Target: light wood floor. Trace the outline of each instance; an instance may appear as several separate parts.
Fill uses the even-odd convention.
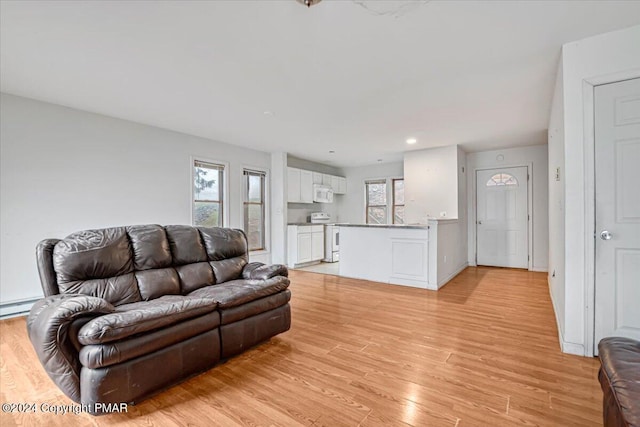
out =
[[[561,354],[545,274],[506,269],[468,268],[438,292],[388,285],[305,272],[292,271],[292,329],[276,338],[130,409],[129,413],[95,417],[87,415],[1,414],[0,425],[54,425],[69,426],[92,425],[197,426],[231,425],[420,426],[492,426],[513,425],[578,426],[601,425],[601,394],[597,380],[598,360]],[[0,322],[0,402],[70,404],[42,371],[26,335],[24,317]]]

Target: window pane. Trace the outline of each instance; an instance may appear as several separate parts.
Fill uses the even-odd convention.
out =
[[[262,200],[262,187],[263,177],[260,175],[256,175],[248,174],[248,202],[255,202],[260,203]]]
[[[368,197],[368,205],[386,205],[386,183],[371,183],[367,185]]]
[[[245,211],[246,225],[245,230],[248,239],[249,249],[250,250],[264,249],[263,213],[262,205],[256,204],[245,204]]]
[[[404,205],[404,180],[394,180],[394,201],[396,205]]]
[[[386,224],[386,207],[369,207],[367,210],[367,224]]]
[[[514,176],[504,173],[500,173],[502,174],[497,174],[493,176],[487,181],[486,186],[502,186],[509,185],[517,186],[518,184],[517,180]]]
[[[396,206],[394,210],[394,224],[404,224],[404,210],[405,210],[404,206]]]
[[[204,200],[221,201],[220,197],[221,179],[222,171],[217,169],[212,169],[199,166],[194,167],[194,195],[196,200]]]
[[[194,225],[198,226],[213,227],[222,227],[222,219],[220,213],[220,204],[216,202],[200,202],[196,201],[194,204]]]

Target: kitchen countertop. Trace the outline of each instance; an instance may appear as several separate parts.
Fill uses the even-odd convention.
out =
[[[300,222],[296,223],[289,223],[286,225],[297,226],[304,226],[321,225],[325,225],[322,223],[317,223],[303,222]]]
[[[385,228],[406,229],[429,229],[429,226],[425,224],[359,224],[341,223],[337,223],[336,226],[341,227],[360,227],[381,228]]]

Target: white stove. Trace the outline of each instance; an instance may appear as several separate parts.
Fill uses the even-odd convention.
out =
[[[334,224],[325,224],[325,262],[339,262],[339,227]]]
[[[310,222],[315,224],[317,223],[321,224],[325,224],[330,223],[331,219],[329,214],[324,212],[314,212],[310,214]]]
[[[339,262],[339,228],[335,224],[331,223],[331,219],[329,214],[324,212],[316,212],[310,214],[310,223],[318,223],[325,224],[324,228],[325,246],[325,256],[323,260],[325,262]]]

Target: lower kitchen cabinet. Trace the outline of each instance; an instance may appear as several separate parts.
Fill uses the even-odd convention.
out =
[[[288,233],[288,254],[287,263],[290,268],[294,268],[303,264],[319,261],[324,258],[324,225],[289,225],[287,229]]]

